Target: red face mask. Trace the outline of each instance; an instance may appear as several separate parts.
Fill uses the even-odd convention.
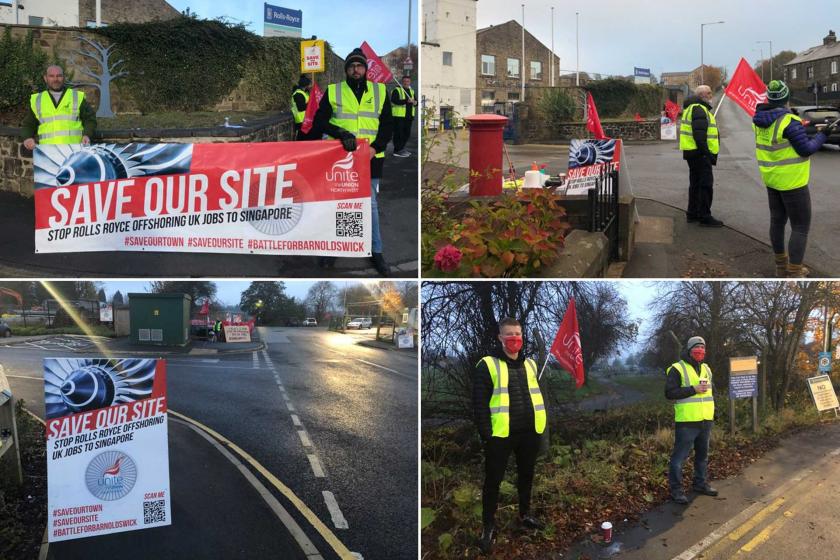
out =
[[[699,363],[703,361],[705,357],[706,353],[705,348],[698,347],[694,347],[690,351],[691,356],[695,361]]]
[[[511,354],[517,354],[521,349],[523,345],[523,340],[521,336],[511,336],[503,338],[504,347],[507,352]]]

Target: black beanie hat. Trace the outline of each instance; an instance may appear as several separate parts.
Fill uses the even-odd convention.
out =
[[[363,64],[367,67],[367,58],[363,51],[359,48],[355,48],[352,52],[348,54],[345,60],[345,64],[344,69],[347,70],[351,64],[357,62]]]
[[[311,80],[309,77],[305,75],[301,75],[298,82],[298,87],[302,89],[304,89],[305,88],[311,84]]]

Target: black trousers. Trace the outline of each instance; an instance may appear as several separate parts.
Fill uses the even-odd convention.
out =
[[[789,263],[794,264],[801,264],[804,258],[811,221],[811,203],[808,185],[803,187],[785,191],[767,188],[769,206],[770,210],[770,237],[774,252],[780,254],[785,252],[785,228],[789,219],[791,226],[791,234],[788,244]]]
[[[691,158],[687,160],[689,169],[689,198],[687,212],[687,217],[703,220],[711,217],[711,209],[713,197],[713,185],[714,179],[711,163],[704,157]]]
[[[400,118],[398,117],[394,119],[394,134],[393,138],[394,150],[396,152],[400,151],[405,148],[405,146],[410,138],[413,119],[411,118]]]
[[[505,473],[511,451],[516,455],[517,483],[519,502],[519,512],[521,516],[528,515],[530,508],[530,498],[536,459],[538,454],[540,443],[540,436],[535,432],[520,434],[512,434],[506,438],[491,437],[485,445],[485,477],[482,496],[483,510],[483,522],[485,527],[493,525],[498,502],[499,489]]]

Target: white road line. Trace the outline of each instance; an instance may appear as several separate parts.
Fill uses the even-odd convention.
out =
[[[259,356],[257,353],[253,353],[252,356],[252,368],[255,369],[259,369]]]
[[[398,371],[381,365],[357,358],[357,361],[376,367],[380,368],[399,375],[406,375],[403,373]]]
[[[292,414],[291,416],[294,426],[301,427],[302,427],[302,424],[299,418],[296,414]]]
[[[302,443],[304,447],[312,447],[312,443],[307,432],[304,430],[298,430],[297,432]]]
[[[287,407],[287,409],[291,412],[295,412],[296,410],[294,406],[291,401],[286,401],[285,403]]]
[[[321,478],[325,477],[325,474],[318,458],[316,454],[307,454],[307,457],[310,463],[314,476]]]
[[[338,529],[348,529],[349,526],[341,511],[335,498],[332,492],[328,491],[323,491],[322,493],[324,497],[325,503],[330,513],[334,526]]]

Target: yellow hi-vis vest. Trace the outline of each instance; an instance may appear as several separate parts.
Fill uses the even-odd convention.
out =
[[[701,364],[701,371],[699,375],[691,364],[682,360],[670,366],[680,372],[681,378],[681,386],[686,387],[698,385],[701,379],[707,379],[709,383],[709,390],[703,393],[693,395],[690,397],[674,401],[675,417],[675,422],[691,422],[714,419],[714,400],[712,390],[712,372],[706,363]]]
[[[509,375],[507,362],[491,356],[482,358],[490,373],[493,384],[493,393],[489,402],[492,431],[492,437],[508,437],[510,432],[510,416]],[[536,363],[530,359],[526,359],[524,363],[531,400],[534,411],[535,429],[536,433],[540,434],[544,432],[546,424],[546,411],[544,401],[538,384]]]
[[[801,122],[801,117],[788,113],[778,118],[773,126],[766,128],[761,128],[753,125],[756,138],[756,156],[760,173],[764,183],[767,187],[782,191],[790,190],[806,186],[809,182],[810,170],[810,159],[799,155],[788,140],[782,136],[789,123],[795,120]]]
[[[366,88],[359,103],[349,85],[345,81],[338,84],[330,84],[327,89],[327,96],[332,109],[332,116],[329,122],[353,134],[358,138],[367,139],[371,144],[376,137],[379,126],[379,121],[387,95],[386,85],[367,81]],[[376,158],[385,158],[384,150],[376,154]]]
[[[80,106],[85,97],[83,92],[68,88],[64,93],[56,108],[51,95],[47,90],[34,94],[30,97],[30,106],[39,123],[37,131],[39,144],[81,144],[83,135],[83,127],[79,117]]]
[[[304,98],[307,103],[309,102],[309,94],[305,90],[298,88],[292,93],[291,109],[295,124],[300,124],[304,121],[305,115],[305,110],[303,111],[298,110],[297,105],[295,102],[294,97],[297,93],[303,94]]]
[[[407,105],[396,105],[392,104],[392,113],[393,117],[398,118],[405,118],[407,114]],[[397,92],[400,99],[406,99],[406,92],[402,86],[395,88]],[[414,92],[412,88],[409,88],[408,93],[408,98],[414,100]]]
[[[714,115],[703,104],[695,103],[687,107],[683,112],[680,122],[680,139],[679,148],[683,151],[696,150],[698,147],[693,137],[692,126],[692,120],[693,112],[696,108],[700,108],[706,113],[708,121],[707,140],[707,144],[710,154],[719,154],[719,134]]]

